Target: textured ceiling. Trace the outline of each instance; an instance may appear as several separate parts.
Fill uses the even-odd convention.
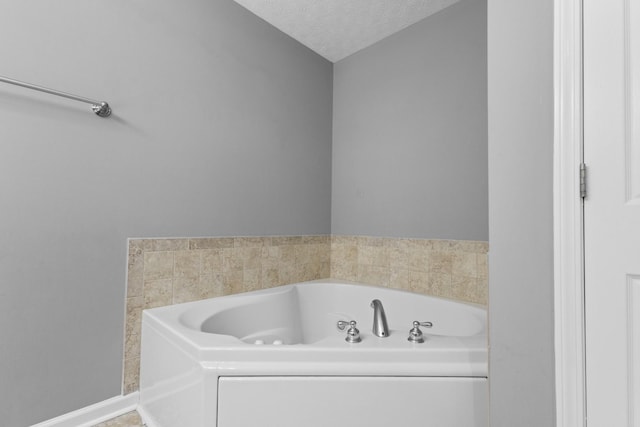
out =
[[[455,3],[460,0],[233,0],[329,60],[335,62],[372,44]]]

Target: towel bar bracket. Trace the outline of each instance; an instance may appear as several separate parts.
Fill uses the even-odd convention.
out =
[[[99,103],[101,104],[93,104],[92,107],[93,112],[97,115],[101,117],[108,117],[111,115],[112,111],[108,103],[104,102]]]

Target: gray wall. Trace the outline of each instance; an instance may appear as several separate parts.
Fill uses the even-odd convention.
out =
[[[126,237],[329,233],[331,213],[331,104],[332,66],[228,0],[176,2],[161,0],[93,2],[70,0],[60,4],[41,0],[26,2],[3,2],[0,17],[1,74],[111,101],[116,115],[106,121],[95,117],[82,105],[0,84],[0,421],[8,427],[22,427],[120,394]],[[486,240],[486,176],[483,109],[484,83],[484,5],[477,0],[466,0],[336,65],[333,233]],[[492,426],[553,426],[552,181],[553,94],[552,89],[552,2],[489,0],[490,292]],[[458,223],[451,231],[432,225]]]
[[[492,427],[547,427],[555,425],[553,306],[553,128],[553,1],[507,0],[490,0],[488,11],[489,117],[489,202],[490,212],[489,231],[490,301],[489,305],[490,329],[490,406]]]
[[[85,105],[0,84],[0,408],[0,424],[7,427],[23,427],[121,394],[122,354],[127,237],[298,234],[325,234],[330,233],[332,65],[229,0],[155,0],[91,2],[84,0],[18,2],[5,0],[0,5],[0,74],[111,102],[115,115],[107,120],[95,117]]]
[[[480,240],[488,240],[487,173],[487,133],[486,0],[463,0],[458,3],[390,37],[335,64],[334,84],[333,180],[332,187],[332,233],[337,234],[354,234],[382,236]]]

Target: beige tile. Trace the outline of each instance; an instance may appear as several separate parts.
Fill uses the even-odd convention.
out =
[[[281,284],[279,273],[279,269],[276,267],[274,268],[263,268],[261,271],[261,287],[264,289],[275,287]]]
[[[303,245],[313,245],[320,244],[321,242],[320,236],[314,235],[304,235],[300,236],[301,239],[300,244]]]
[[[325,262],[321,262],[321,268],[320,275],[319,279],[326,279],[330,278],[331,274],[330,266],[330,262],[326,261]]]
[[[322,258],[323,261],[330,262],[331,256],[331,246],[327,244],[317,245],[317,253],[320,258]]]
[[[323,269],[324,267],[322,261],[313,261],[298,267],[302,270],[302,274],[301,281],[317,280],[324,278],[322,275]]]
[[[437,241],[426,239],[407,239],[407,243],[410,249],[410,250],[423,249],[433,250],[435,245]]]
[[[478,277],[477,264],[477,258],[476,253],[462,252],[454,252],[452,255],[452,269],[451,271],[453,276]]]
[[[455,252],[463,252],[474,253],[476,252],[475,247],[475,241],[457,240],[453,240],[452,243],[452,247]]]
[[[456,241],[456,249],[460,251],[466,252],[481,253],[486,253],[488,249],[488,243],[480,241]]]
[[[339,263],[357,263],[358,259],[358,248],[356,245],[340,244],[333,244],[331,251],[331,261]]]
[[[310,279],[307,279],[308,275],[308,270],[305,270],[303,266],[299,266],[297,264],[293,272],[293,276],[291,284],[292,283],[297,283],[305,281]]]
[[[308,235],[306,236],[302,236],[302,244],[323,245],[329,245],[330,243],[330,236],[326,235]]]
[[[124,364],[124,373],[123,394],[126,395],[136,391],[139,389],[139,381],[140,361],[139,357],[135,357],[137,358],[125,359]]]
[[[247,269],[243,271],[243,291],[248,292],[258,290],[262,288],[261,283],[261,269],[259,268],[257,269]]]
[[[333,270],[334,267],[343,267],[348,266],[348,268],[355,267],[359,264],[355,261],[347,261],[343,259],[337,258],[339,259],[333,258],[332,258],[330,262],[331,269]]]
[[[238,249],[234,248],[232,249],[223,249],[222,254],[223,268],[223,272],[238,271],[242,271],[244,263],[242,256],[240,256]]]
[[[271,237],[235,237],[234,240],[234,248],[256,247],[260,247],[267,246],[271,244]]]
[[[153,308],[172,304],[173,298],[172,279],[159,279],[157,280],[145,280],[144,285],[144,304],[145,308]]]
[[[201,250],[201,268],[200,275],[211,275],[217,273],[221,273],[223,270],[223,263],[222,250],[218,249],[208,249],[204,250]]]
[[[357,280],[363,283],[382,286],[388,286],[390,281],[390,270],[386,268],[379,267],[366,265],[358,265],[358,271]]]
[[[143,296],[137,296],[135,297],[127,298],[127,308],[144,308],[144,300]]]
[[[451,298],[451,275],[445,273],[433,272],[429,273],[428,282],[428,289],[430,295],[446,297]]]
[[[452,278],[451,291],[450,296],[457,300],[478,303],[478,279],[474,277],[469,277],[453,276]]]
[[[224,287],[223,272],[218,272],[216,273],[208,274],[200,276],[200,286],[201,294],[203,299],[218,297],[225,295]]]
[[[390,268],[390,281],[389,285],[391,288],[403,290],[410,290],[409,279],[409,269],[394,268]]]
[[[431,260],[431,256],[432,252],[426,247],[415,245],[411,245],[408,254],[408,268],[415,271],[419,271],[426,272],[430,271]]]
[[[299,278],[301,275],[298,268],[292,264],[282,264],[279,269],[279,276],[282,284],[290,284],[300,282]]]
[[[296,259],[296,249],[297,245],[281,245],[280,247],[279,245],[281,255],[280,256],[281,262],[287,263],[288,262],[294,263]]]
[[[372,265],[377,267],[390,268],[390,249],[386,246],[377,246],[373,252]]]
[[[478,277],[481,278],[488,278],[488,255],[485,253],[479,253],[481,254],[477,254],[477,267]]]
[[[174,270],[173,277],[177,278],[181,277],[198,278],[201,272],[201,251],[195,250],[187,250],[185,251],[178,251],[174,252]]]
[[[440,241],[447,245],[440,250],[444,251],[457,252],[462,252],[467,251],[465,250],[469,248],[469,246],[466,241],[452,240],[448,240],[450,241]]]
[[[358,244],[358,237],[356,236],[340,235],[332,235],[331,240],[332,244],[341,244],[357,246]]]
[[[358,265],[355,263],[332,263],[330,267],[330,277],[334,279],[353,281],[357,281],[358,277]]]
[[[408,274],[409,288],[410,291],[422,294],[430,294],[429,277],[429,273],[422,271],[416,271],[410,270]]]
[[[312,253],[311,249],[309,245],[294,245],[295,255],[295,261],[296,265],[300,265],[305,264],[311,261],[312,257]]]
[[[225,238],[203,238],[189,239],[189,250],[208,249],[217,249],[232,248],[234,244],[234,237],[227,237]]]
[[[174,252],[144,252],[144,281],[148,280],[165,279],[173,277]]]
[[[127,297],[142,296],[144,265],[144,257],[142,252],[133,254],[131,252],[128,257],[127,278]]]
[[[302,244],[302,236],[272,236],[271,239],[271,244],[275,246],[279,246],[296,245]]]
[[[389,239],[387,246],[389,249],[390,267],[394,268],[407,269],[409,265],[409,242],[405,239]]]
[[[407,242],[408,239],[402,238],[384,238],[383,240],[383,244],[385,247],[392,248],[397,247]]]
[[[137,412],[133,411],[118,417],[95,425],[94,427],[143,427],[142,421]]]
[[[237,249],[236,256],[242,260],[243,270],[253,269],[260,269],[262,264],[262,247],[243,247]]]
[[[455,241],[447,240],[431,240],[432,249],[437,252],[450,252],[456,249],[456,243]]]
[[[295,261],[293,260],[282,260],[280,261],[282,262],[278,263],[277,268],[281,270],[281,269],[285,268],[290,269],[295,269],[296,267]]]
[[[177,277],[173,279],[173,298],[172,303],[175,304],[199,300],[203,298],[200,286],[200,280],[199,275],[195,277]]]
[[[127,298],[126,305],[126,323],[125,332],[128,336],[128,334],[140,334],[141,328],[142,311],[144,307],[144,296],[137,297]]]
[[[128,242],[128,254],[135,255],[140,255],[143,253],[144,249],[144,240],[142,239],[129,239]]]
[[[140,353],[140,347],[141,327],[131,326],[127,325],[125,336],[124,353],[124,358],[127,359],[128,358],[139,357]]]
[[[261,251],[261,259],[260,263],[262,268],[266,269],[273,268],[277,268],[281,261],[281,246],[270,246],[268,247],[263,247]]]
[[[330,248],[328,245],[320,244],[311,244],[307,245],[309,254],[309,262],[319,262],[330,261]]]
[[[167,238],[163,239],[143,239],[143,248],[145,252],[158,251],[166,251],[187,250],[189,247],[189,239],[184,239]]]
[[[385,238],[372,236],[358,236],[357,240],[359,246],[383,246],[384,244]]]
[[[279,260],[281,257],[282,251],[281,246],[268,246],[270,247],[266,247],[262,248],[262,254],[263,258]]]
[[[237,270],[235,271],[229,271],[223,272],[223,286],[225,295],[240,293],[244,291],[243,280],[243,270]]]
[[[379,245],[374,246],[358,246],[358,264],[389,268],[390,264],[389,248],[385,246]]]
[[[125,337],[124,354],[125,359],[129,358],[135,358],[140,357],[140,353],[141,335],[137,334],[127,334]]]
[[[429,257],[429,272],[445,274],[451,275],[452,269],[453,257],[451,253],[445,252],[430,252]]]

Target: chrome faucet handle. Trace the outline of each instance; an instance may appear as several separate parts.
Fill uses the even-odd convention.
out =
[[[357,343],[361,341],[361,337],[360,336],[359,331],[356,327],[357,323],[355,320],[347,321],[341,320],[337,322],[337,329],[343,331],[348,325],[347,335],[345,339],[348,343]]]
[[[433,326],[433,322],[425,322],[413,321],[413,328],[409,332],[408,341],[415,343],[423,343],[424,341],[423,333],[420,329],[421,325],[423,327],[431,328]]]
[[[346,326],[350,325],[350,321],[343,320],[339,320],[336,325],[338,330],[342,331],[345,330]]]

